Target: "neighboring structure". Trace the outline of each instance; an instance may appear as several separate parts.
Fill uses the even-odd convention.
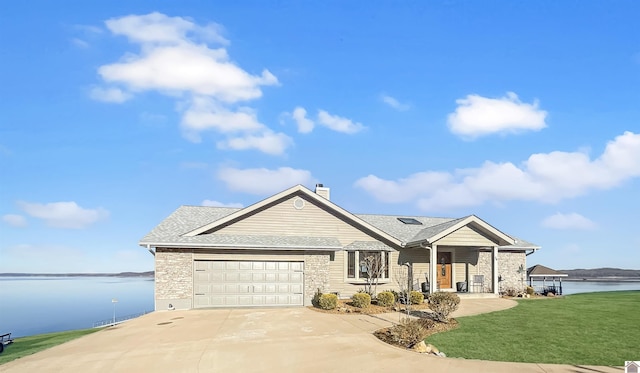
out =
[[[316,290],[339,293],[341,297],[348,297],[365,287],[367,273],[361,266],[365,257],[374,257],[384,266],[377,290],[398,289],[402,276],[412,273],[410,281],[417,290],[424,281],[429,291],[456,291],[456,287],[473,292],[499,294],[498,278],[502,287],[521,287],[522,281],[516,270],[526,265],[526,256],[540,247],[505,234],[474,215],[456,219],[415,216],[361,215],[350,213],[329,200],[330,190],[318,183],[314,193],[300,184],[245,208],[182,206],[164,220],[139,242],[155,255],[155,306],[157,310],[170,308],[183,309],[208,307],[309,305]]]
[[[540,265],[535,265],[527,269],[527,275],[529,283],[529,286],[533,287],[535,291],[542,294],[553,293],[556,295],[562,295],[562,278],[568,277],[568,275],[557,271],[548,267]]]

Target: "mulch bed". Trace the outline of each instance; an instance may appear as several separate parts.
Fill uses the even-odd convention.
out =
[[[365,308],[360,308],[353,306],[351,300],[348,299],[344,300],[338,300],[336,308],[332,310],[325,310],[311,306],[307,307],[318,312],[334,314],[347,314],[351,313],[360,314],[377,314],[397,311],[396,306],[391,306],[385,307],[372,304]],[[429,310],[427,302],[419,305],[410,305],[410,311],[427,311]],[[403,311],[407,309],[402,304],[399,309]]]
[[[434,334],[447,331],[452,330],[458,327],[458,323],[455,319],[451,318],[448,323],[444,323],[435,321],[426,322],[422,325],[426,328],[426,332],[422,338],[422,339],[426,338]],[[402,345],[398,343],[395,339],[391,337],[391,329],[394,327],[389,327],[378,330],[373,333],[377,338],[384,342],[398,347],[404,348],[408,348],[411,346]]]

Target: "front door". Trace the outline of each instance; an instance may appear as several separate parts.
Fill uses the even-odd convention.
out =
[[[437,257],[437,262],[436,267],[438,288],[443,289],[452,289],[452,275],[451,252],[438,252]]]

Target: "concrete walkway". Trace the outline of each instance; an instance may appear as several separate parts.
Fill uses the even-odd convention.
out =
[[[389,346],[373,336],[370,331],[391,325],[398,314],[372,315],[340,315],[326,314],[303,308],[280,309],[245,309],[166,311],[155,312],[127,322],[0,366],[0,372],[244,372],[343,372],[347,371],[378,372],[395,371],[399,369],[440,372],[623,372],[623,368],[595,367],[582,367],[563,365],[508,363],[432,357]],[[458,316],[498,310],[514,306],[510,301],[499,299],[463,300]]]

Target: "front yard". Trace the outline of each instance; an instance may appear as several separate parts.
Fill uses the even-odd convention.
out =
[[[500,361],[586,365],[622,366],[626,360],[640,360],[640,352],[638,339],[640,335],[640,291],[621,291],[570,295],[553,299],[521,299],[517,307],[503,311],[480,315],[458,318],[459,327],[450,331],[429,336],[425,341],[436,346],[450,357]]]

